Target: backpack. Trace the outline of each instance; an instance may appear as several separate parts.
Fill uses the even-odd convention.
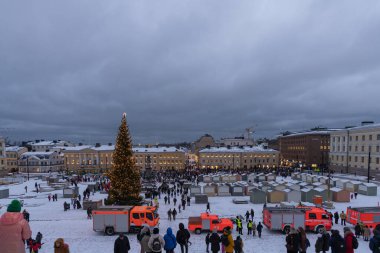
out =
[[[380,253],[380,241],[378,240],[377,240],[374,236],[371,240],[369,245],[371,250],[374,252],[372,253]]]
[[[352,241],[352,245],[353,249],[357,249],[359,245],[357,238],[355,236],[351,237],[353,238]]]
[[[152,248],[153,251],[161,251],[161,243],[159,239],[159,237],[157,237],[153,239]]]
[[[345,253],[345,240],[340,236],[334,240],[337,242],[334,245],[334,249],[336,253]]]
[[[230,243],[228,239],[228,236],[222,235],[221,237],[221,241],[223,245],[227,247]]]

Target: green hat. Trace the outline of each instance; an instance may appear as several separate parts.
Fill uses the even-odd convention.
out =
[[[11,205],[8,205],[7,212],[20,212],[21,210],[21,203],[17,200],[11,200],[13,201],[9,204]]]

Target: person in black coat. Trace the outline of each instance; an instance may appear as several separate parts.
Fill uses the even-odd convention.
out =
[[[183,223],[179,223],[179,230],[177,231],[176,238],[177,242],[180,246],[181,250],[181,253],[188,253],[188,248],[190,236],[188,229],[185,229],[184,225]]]
[[[258,224],[256,229],[258,233],[259,238],[261,238],[261,235],[263,227],[260,221],[259,224]]]
[[[123,232],[122,234],[121,232],[119,236],[115,241],[114,248],[114,253],[128,253],[130,249],[130,246],[128,237],[124,236]]]
[[[221,239],[219,235],[218,234],[216,229],[214,229],[212,234],[211,235],[209,240],[211,245],[211,249],[212,253],[218,253],[220,251],[220,247]]]

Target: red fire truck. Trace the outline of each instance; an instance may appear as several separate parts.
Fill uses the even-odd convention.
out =
[[[215,228],[216,228],[218,232],[222,232],[224,228],[229,227],[233,230],[233,224],[231,220],[226,218],[219,218],[219,216],[214,214],[204,213],[202,213],[201,216],[197,217],[189,217],[188,222],[188,229],[189,231],[193,231],[197,234],[199,234],[203,231],[211,231]]]
[[[369,228],[373,228],[377,225],[380,224],[380,207],[357,207],[353,208],[351,207],[347,207],[347,222],[351,224],[355,225],[358,223],[363,223],[363,225],[368,225]]]
[[[290,228],[292,227],[296,228],[301,227],[308,231],[319,232],[323,229],[327,230],[327,231],[331,230],[332,224],[328,212],[322,208],[312,207],[266,207],[263,211],[263,222],[266,227],[271,230],[279,230],[285,233],[289,232]]]

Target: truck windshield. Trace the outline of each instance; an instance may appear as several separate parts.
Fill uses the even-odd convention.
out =
[[[150,220],[153,220],[153,217],[152,213],[146,213],[146,218]]]
[[[330,217],[326,214],[322,214],[322,219],[330,219]]]

